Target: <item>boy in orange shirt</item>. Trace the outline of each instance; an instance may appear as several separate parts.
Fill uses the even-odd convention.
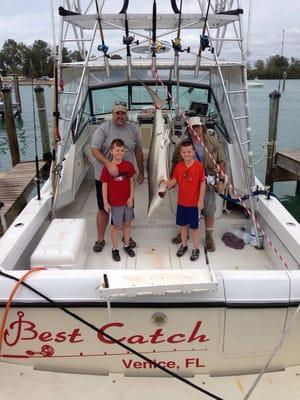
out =
[[[178,193],[176,224],[180,226],[181,240],[181,244],[177,252],[177,256],[180,257],[184,255],[188,248],[187,244],[188,232],[188,226],[192,231],[193,248],[190,259],[192,261],[196,261],[199,257],[200,252],[199,248],[200,244],[199,213],[203,208],[204,204],[203,202],[205,191],[205,173],[203,165],[197,160],[195,160],[195,151],[191,141],[182,141],[180,148],[180,154],[183,160],[176,165],[173,173],[173,177],[165,182],[165,183],[168,188],[173,188],[177,183],[179,188]]]

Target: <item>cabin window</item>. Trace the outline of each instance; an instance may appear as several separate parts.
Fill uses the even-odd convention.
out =
[[[92,107],[91,111],[92,115],[96,115],[110,113],[112,109],[113,102],[118,100],[128,103],[128,90],[126,86],[119,86],[117,87],[112,87],[108,88],[98,89],[91,90]]]

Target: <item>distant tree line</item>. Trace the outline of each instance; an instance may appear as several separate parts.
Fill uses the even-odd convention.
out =
[[[29,78],[38,78],[44,76],[53,77],[53,49],[49,44],[41,40],[36,40],[32,45],[28,46],[23,43],[18,43],[12,39],[8,39],[4,43],[0,52],[0,75],[12,74],[22,75]],[[289,59],[277,54],[264,60],[260,59],[255,62],[253,68],[249,63],[247,66],[248,79],[253,79],[257,77],[261,79],[277,79],[282,78],[284,72],[288,79],[300,79],[300,59],[292,57]],[[63,62],[82,61],[79,51],[71,51],[64,47],[62,53]]]
[[[44,76],[53,77],[53,69],[54,63],[53,50],[49,44],[41,40],[36,40],[33,45],[27,46],[23,43],[18,43],[12,39],[8,39],[4,43],[0,52],[0,75],[13,74],[21,75],[23,76],[33,78],[38,78]],[[70,51],[63,47],[63,62],[80,61],[81,57],[78,51]]]
[[[289,59],[283,56],[277,55],[269,57],[265,61],[261,59],[257,60],[254,64],[253,69],[249,64],[247,69],[248,79],[253,79],[257,77],[261,79],[279,79],[283,77],[283,74],[286,74],[287,79],[300,79],[300,59],[292,57]]]

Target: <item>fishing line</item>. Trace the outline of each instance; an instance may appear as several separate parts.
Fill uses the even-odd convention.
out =
[[[31,291],[39,296],[55,307],[59,309],[74,319],[80,322],[94,331],[98,334],[100,333],[109,340],[123,348],[127,351],[148,362],[157,368],[169,375],[190,386],[208,396],[214,399],[219,400],[224,400],[224,399],[204,389],[193,383],[187,379],[164,367],[148,357],[114,338],[106,332],[96,327],[95,325],[81,317],[81,316],[71,311],[65,307],[50,298],[24,281],[22,281],[21,284]],[[12,280],[19,281],[18,277],[5,273],[0,267],[0,276],[2,276]]]

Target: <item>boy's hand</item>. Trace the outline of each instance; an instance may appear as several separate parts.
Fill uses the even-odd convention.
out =
[[[111,209],[111,207],[108,203],[104,203],[104,208],[107,213],[110,213]]]
[[[197,204],[198,209],[201,210],[204,208],[204,202],[200,200],[199,200]]]
[[[129,197],[127,201],[127,206],[130,208],[134,207],[133,206],[133,198]]]

